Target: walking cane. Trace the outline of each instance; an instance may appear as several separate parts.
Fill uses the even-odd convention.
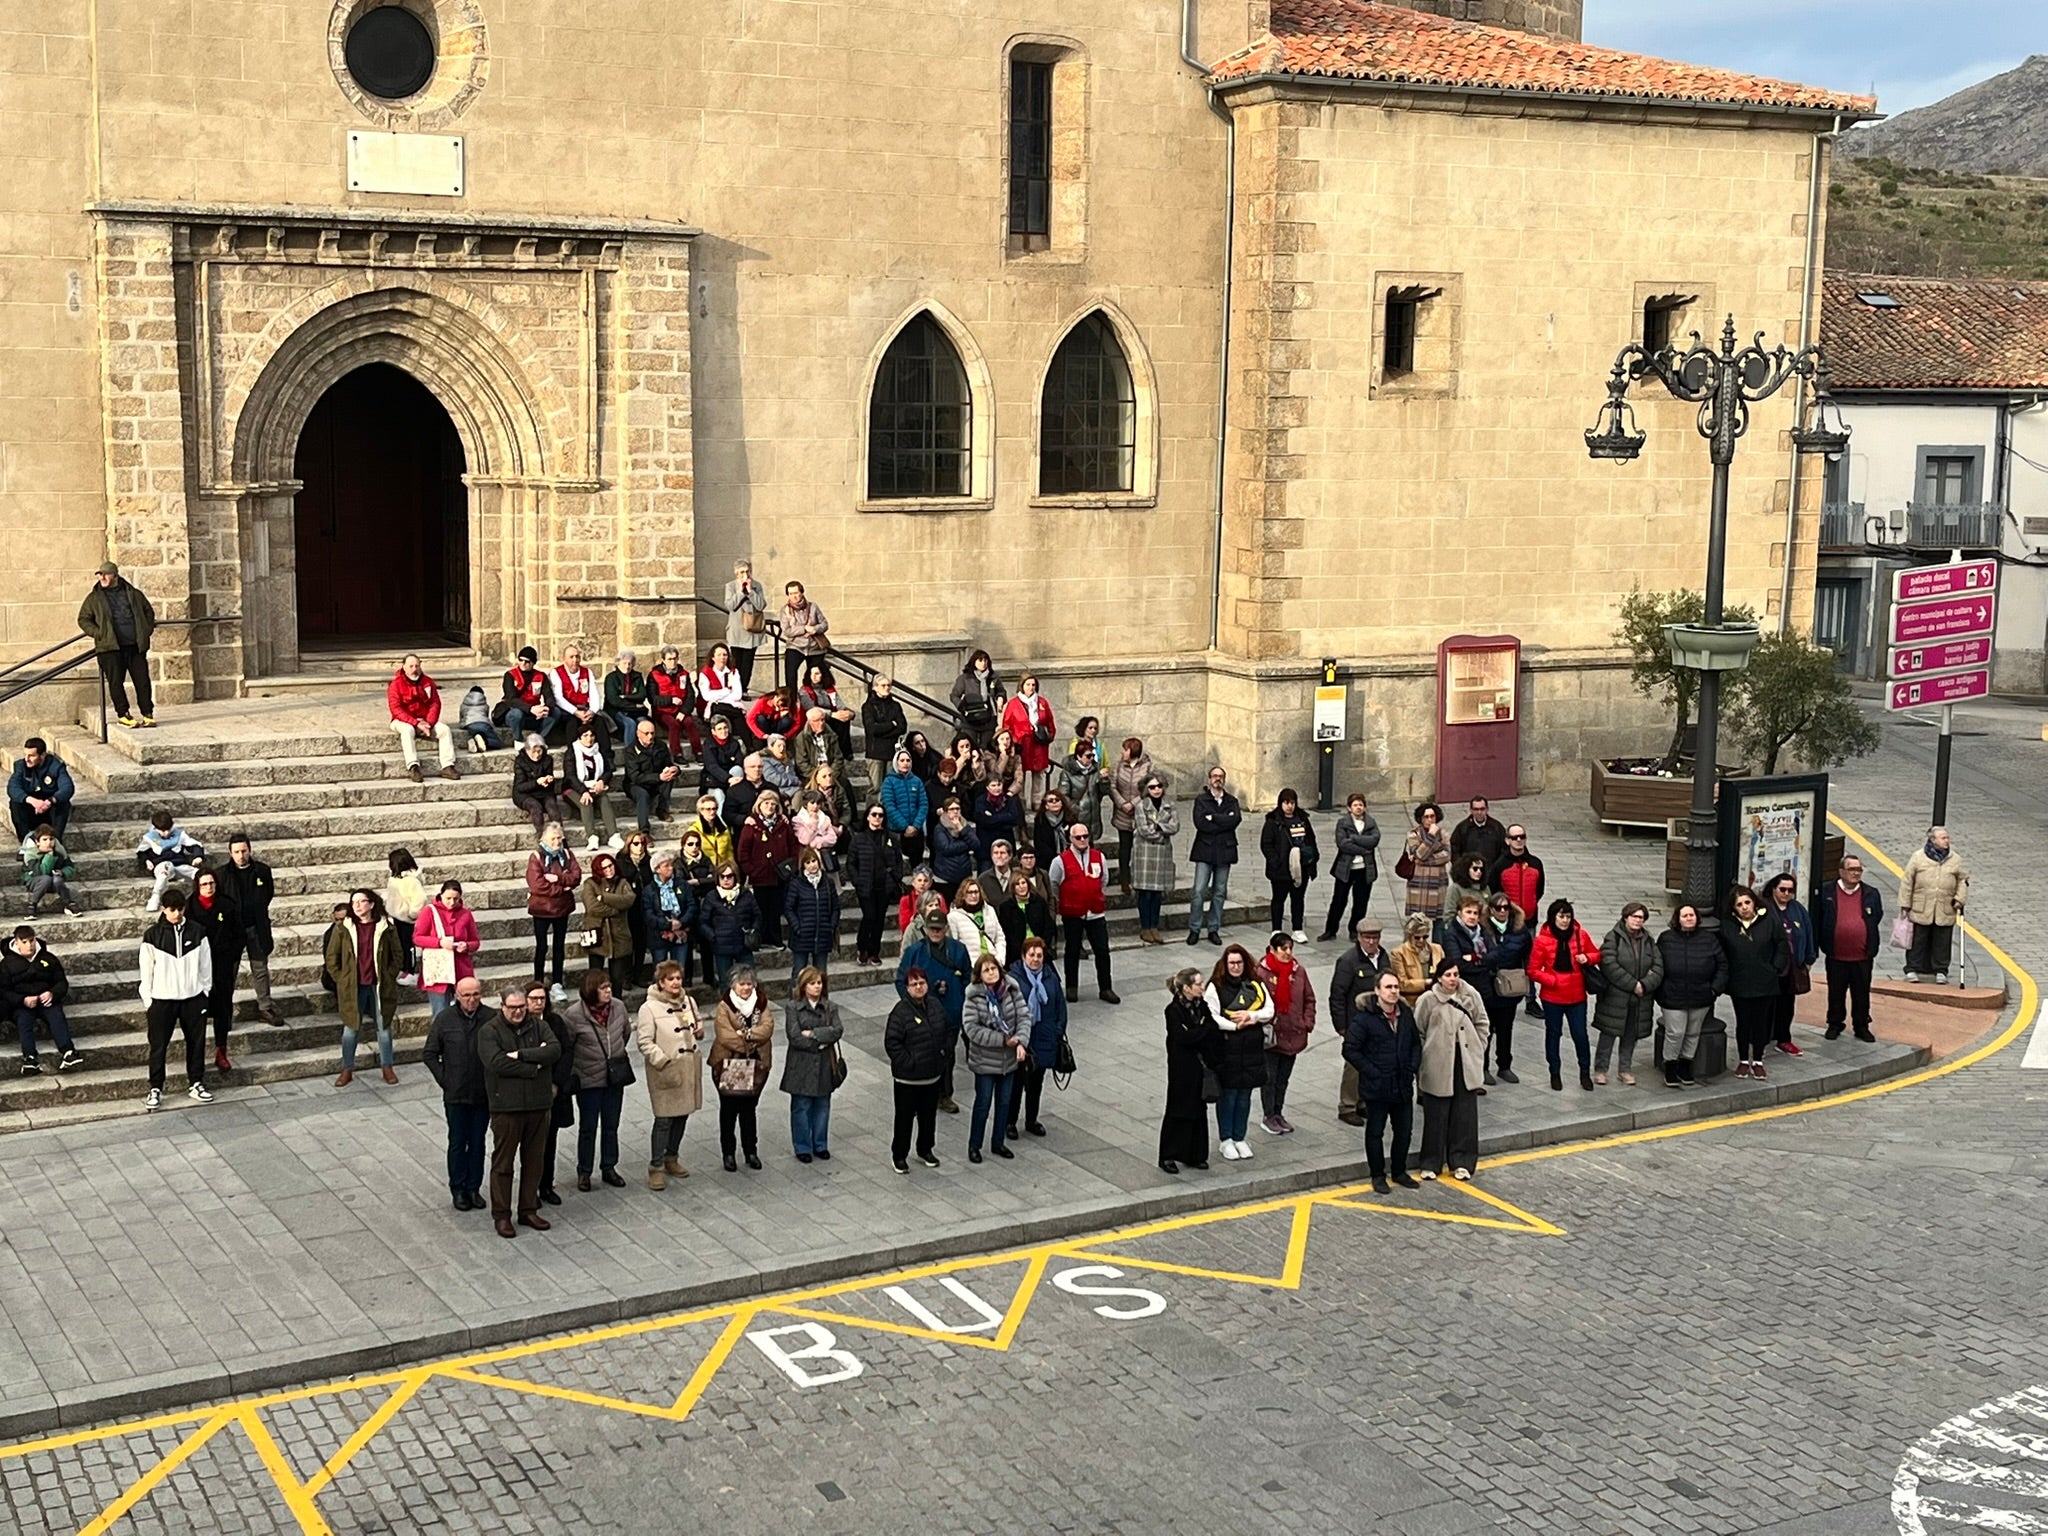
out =
[[[1967,965],[1966,952],[1966,931],[1965,926],[1959,919],[1955,926],[1956,954],[1956,983],[1959,990],[1966,988],[1965,970]]]

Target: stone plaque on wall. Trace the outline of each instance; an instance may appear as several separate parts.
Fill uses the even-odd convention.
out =
[[[461,196],[464,190],[464,140],[459,136],[353,131],[348,134],[347,173],[349,191],[432,196]]]

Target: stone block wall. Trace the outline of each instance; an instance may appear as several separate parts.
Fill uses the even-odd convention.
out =
[[[1583,0],[1388,0],[1391,4],[1452,19],[1508,28],[1571,41],[1581,40],[1583,27]]]

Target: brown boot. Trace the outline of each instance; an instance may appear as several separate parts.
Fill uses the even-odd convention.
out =
[[[654,1191],[663,1191],[666,1187],[666,1179],[664,1169],[660,1167],[651,1167],[648,1172],[648,1187]]]
[[[665,1161],[664,1171],[668,1177],[686,1178],[690,1175],[688,1171],[676,1158],[670,1158]]]
[[[345,1087],[352,1083],[354,1074],[351,1069],[344,1068],[338,1075],[334,1084],[337,1088]]]
[[[395,1085],[400,1081],[394,1067],[387,1066],[382,1069],[382,1077],[385,1084]]]

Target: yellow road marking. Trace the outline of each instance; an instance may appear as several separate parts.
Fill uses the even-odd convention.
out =
[[[80,1534],[102,1536],[228,1423],[241,1422],[303,1530],[321,1536],[330,1531],[313,1502],[429,1380],[439,1377],[616,1411],[678,1420],[695,1407],[756,1315],[779,1314],[999,1350],[1010,1348],[1051,1258],[1091,1259],[1198,1278],[1299,1288],[1314,1207],[1326,1205],[1516,1232],[1563,1237],[1564,1230],[1472,1184],[1443,1184],[1499,1210],[1512,1220],[1409,1209],[1363,1199],[1371,1185],[1356,1184],[1146,1222],[1083,1239],[935,1262],[887,1274],[798,1290],[770,1302],[728,1303],[484,1352],[429,1365],[261,1395],[233,1405],[171,1412],[127,1423],[54,1435],[0,1449],[0,1461],[172,1427],[193,1426],[193,1433],[140,1477]],[[726,1326],[672,1407],[665,1408],[499,1376],[480,1368],[667,1330],[717,1318]],[[1903,1076],[1815,1100],[1521,1152],[1488,1160],[1489,1169],[1514,1166],[1601,1148],[1635,1145],[1852,1104],[1949,1075],[1985,1060],[2023,1035],[2037,1015],[2041,995],[2033,978],[1973,925],[1962,927],[2021,988],[2015,1019],[1997,1037],[1953,1059]],[[994,1339],[948,1333],[802,1305],[918,1279],[962,1274],[1023,1261],[1027,1268]],[[1283,1210],[1291,1211],[1289,1246],[1281,1276],[1255,1276],[1140,1259],[1106,1250],[1112,1245]],[[313,1478],[301,1484],[257,1413],[266,1408],[389,1385],[394,1391]],[[1894,876],[1903,876],[1899,866],[1837,815],[1832,823]]]

